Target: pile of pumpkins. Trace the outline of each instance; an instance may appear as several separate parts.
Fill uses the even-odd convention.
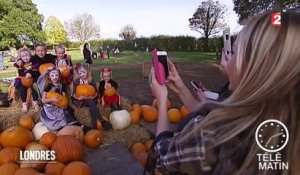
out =
[[[142,118],[147,122],[156,122],[158,118],[158,104],[157,99],[154,99],[152,103],[152,105],[144,105],[134,104],[132,105],[132,109],[130,113],[131,119],[131,123],[133,124],[137,124],[139,123],[141,118]],[[179,122],[182,118],[186,117],[189,113],[188,109],[184,106],[181,106],[180,109],[176,108],[172,108],[172,104],[171,104],[170,100],[167,100],[167,104],[166,104],[168,111],[168,118],[171,123],[175,123]]]
[[[68,128],[64,131],[67,135],[57,133],[47,132],[42,133],[40,138],[36,141],[32,130],[34,127],[34,122],[31,116],[26,115],[20,117],[19,124],[3,131],[0,136],[0,175],[36,175],[40,174],[53,175],[91,175],[91,168],[83,161],[84,157],[84,149],[83,144],[89,147],[96,148],[102,143],[102,131],[98,130],[90,130],[84,135],[74,137],[74,135],[68,135]],[[43,151],[51,150],[55,152],[55,160],[48,162],[29,162],[25,160],[20,160],[20,152],[26,150],[45,150]],[[70,130],[69,133],[73,133]]]

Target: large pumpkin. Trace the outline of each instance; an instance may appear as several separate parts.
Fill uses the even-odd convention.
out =
[[[77,161],[83,160],[84,156],[84,149],[82,145],[77,139],[72,136],[66,135],[61,135],[63,136],[58,136],[58,137],[53,144],[52,149],[53,150],[55,151],[56,156],[56,160],[66,164],[72,161]]]
[[[171,108],[170,110],[169,108],[167,115],[168,113],[168,118],[171,123],[176,123],[180,121],[182,117],[180,111],[176,108]]]
[[[55,65],[51,63],[43,63],[45,64],[41,64],[39,67],[39,70],[40,74],[45,74],[43,73],[47,72],[48,68],[51,67],[55,67]]]
[[[66,78],[69,77],[69,69],[67,65],[62,65],[58,67],[60,71],[60,74],[62,78]]]
[[[17,164],[13,163],[8,163],[6,164],[5,164],[1,166],[0,167],[0,175],[14,175],[14,174],[19,168],[19,166]]]
[[[155,107],[144,105],[143,104],[142,109],[143,117],[145,121],[150,122],[155,122],[158,118],[158,111]]]
[[[131,119],[131,123],[134,124],[138,124],[140,120],[141,116],[141,114],[137,111],[133,110],[135,111],[131,111],[130,113]]]
[[[74,161],[69,164],[64,168],[63,173],[62,175],[89,175],[93,174],[91,172],[91,168],[86,163],[78,161]]]
[[[46,132],[48,133],[43,134],[41,138],[39,140],[39,144],[40,144],[50,149],[51,149],[52,146],[54,142],[57,138],[57,135],[51,132]]]
[[[102,135],[100,131],[95,129],[89,131],[85,134],[84,139],[84,143],[89,147],[93,148],[97,148],[102,142]]]
[[[112,96],[116,94],[117,92],[115,88],[114,87],[110,87],[104,90],[104,96]]]
[[[53,102],[53,106],[54,105],[60,108],[66,108],[68,104],[68,100],[67,97],[64,96],[56,92],[52,91],[48,92],[46,94],[46,99],[49,99],[55,97],[57,97],[61,100],[58,102]]]
[[[142,109],[140,105],[138,104],[133,104],[132,107],[132,111],[136,111],[137,113],[141,115],[142,113]]]
[[[49,162],[46,166],[45,169],[45,173],[51,175],[61,175],[65,167],[66,166],[62,163],[57,161],[53,162]]]
[[[32,175],[36,173],[38,173],[38,171],[32,168],[21,168],[17,170],[14,175]]]
[[[7,147],[3,149],[0,152],[0,165],[1,165],[12,162],[18,162],[20,159],[20,153],[21,149],[16,147]]]
[[[131,121],[131,117],[129,113],[127,112],[129,111],[123,110],[118,110],[120,111],[115,111],[111,113],[109,119],[111,124],[113,128],[113,129],[117,130],[121,130],[126,128],[130,125]]]
[[[20,167],[23,168],[33,168],[39,171],[43,171],[46,165],[47,164],[43,161],[35,160],[34,163],[32,161],[28,160],[25,160],[21,161]],[[26,150],[33,151],[47,151],[48,149],[48,148],[40,144],[34,142],[34,143],[27,146],[26,149]]]
[[[77,97],[84,96],[94,96],[96,92],[95,88],[91,85],[87,84],[81,84],[77,86],[76,89],[76,95]]]
[[[20,126],[14,126],[12,127],[7,129],[1,134],[0,138],[2,146],[7,147],[18,147],[22,149],[23,149],[27,146],[26,145],[34,141],[32,132],[25,128]]]
[[[34,121],[32,117],[27,115],[23,115],[25,116],[21,116],[19,120],[19,125],[27,129],[32,130],[34,126]]]
[[[24,76],[20,76],[21,82],[23,86],[27,88],[32,86],[33,82],[33,78],[32,77],[28,78],[27,78]]]

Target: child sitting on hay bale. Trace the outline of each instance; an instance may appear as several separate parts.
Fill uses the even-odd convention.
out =
[[[37,63],[33,64],[31,60],[31,51],[27,48],[20,48],[18,54],[18,62],[17,62],[13,65],[18,69],[18,73],[19,77],[16,78],[14,86],[15,86],[19,93],[22,101],[22,112],[27,113],[28,111],[28,102],[29,102],[27,93],[28,94],[31,89],[31,95],[32,95],[34,109],[37,111],[39,110],[38,99],[38,95],[36,91],[32,86],[34,82],[38,79],[39,74],[38,70],[39,64]]]
[[[112,81],[112,70],[109,68],[103,68],[100,74],[101,80],[99,83],[99,89],[98,87],[99,94],[99,98],[101,101],[102,108],[103,107],[108,107],[119,108],[121,103],[120,102],[121,97],[120,96],[117,92],[118,86],[117,81],[116,83],[113,79]]]
[[[66,106],[60,105],[63,101],[63,97],[62,96],[66,96],[65,92],[65,88],[61,82],[60,81],[60,70],[54,67],[50,67],[45,74],[44,74],[39,78],[37,84],[38,82],[39,89],[42,96],[41,100],[43,104],[42,106],[43,106],[41,111],[40,118],[41,122],[46,126],[49,131],[57,131],[63,128],[68,125],[76,124],[80,125],[79,124],[76,120],[71,114],[72,112],[66,110]],[[53,92],[57,93],[57,95],[53,95],[53,97],[46,93],[51,93],[49,92]]]
[[[97,127],[96,121],[98,118],[102,125],[105,129],[111,129],[111,125],[106,121],[104,120],[100,114],[99,110],[97,107],[97,97],[98,97],[96,84],[94,80],[93,80],[91,76],[91,72],[88,64],[85,65],[77,64],[75,69],[75,73],[79,74],[79,78],[75,79],[73,83],[73,91],[72,100],[76,107],[80,107],[85,106],[89,108],[89,113],[91,118],[92,128],[94,129],[98,128]]]

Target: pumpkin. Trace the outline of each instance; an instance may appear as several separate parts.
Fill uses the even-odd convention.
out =
[[[70,135],[74,137],[81,142],[83,142],[84,133],[82,127],[73,125],[69,125],[67,126],[66,126],[59,131],[57,132],[57,136],[66,135]]]
[[[105,130],[104,129],[100,121],[99,120],[98,118],[96,121],[96,125],[97,129],[103,131],[101,130]]]
[[[157,99],[154,99],[152,103],[152,106],[156,108],[157,110],[158,108],[158,103]],[[166,103],[167,109],[170,109],[172,105],[170,100],[168,98]]]
[[[72,161],[77,161],[83,160],[84,156],[84,149],[82,145],[77,139],[72,136],[66,135],[61,135],[63,136],[58,136],[54,143],[53,142],[52,150],[54,150],[56,155],[56,160],[66,164]]]
[[[158,118],[158,110],[155,108],[151,106],[143,105],[142,108],[142,112],[144,120],[148,122],[155,122]]]
[[[39,71],[41,75],[42,74],[46,73],[49,67],[55,67],[55,65],[51,63],[43,63],[45,64],[41,64],[39,67]]]
[[[69,76],[69,67],[66,65],[62,65],[58,67],[60,71],[60,74],[62,78],[68,78]]]
[[[0,165],[1,165],[12,162],[18,162],[20,159],[20,153],[21,149],[17,147],[7,147],[3,149],[0,152]]]
[[[77,86],[76,89],[76,95],[77,97],[84,96],[94,96],[96,92],[95,88],[91,85],[87,84],[81,84]]]
[[[32,86],[33,84],[33,78],[32,77],[28,78],[27,78],[24,76],[20,76],[21,82],[24,87],[28,88]]]
[[[146,146],[146,150],[147,152],[150,151],[151,148],[153,144],[154,140],[151,139],[151,140],[146,141],[145,146]]]
[[[182,118],[185,118],[190,112],[188,110],[185,106],[181,106],[180,111]]]
[[[46,165],[45,169],[45,173],[51,175],[61,175],[65,167],[66,166],[62,163],[57,161],[52,161],[54,162],[50,162]]]
[[[134,124],[138,124],[140,120],[141,116],[139,112],[137,111],[131,111],[130,113],[131,119],[131,123]]]
[[[133,153],[133,156],[135,160],[137,160],[144,168],[146,166],[148,157],[148,153],[144,152],[140,152],[142,153]]]
[[[181,118],[181,115],[180,111],[176,108],[171,108],[168,112],[168,118],[171,123],[176,123],[181,120],[182,116]]]
[[[32,130],[34,126],[34,121],[32,117],[27,115],[23,115],[25,116],[21,116],[19,120],[19,125],[29,130]]]
[[[132,109],[132,111],[136,111],[137,113],[141,115],[142,113],[142,109],[140,105],[138,104],[133,104]]]
[[[45,161],[34,160],[34,164],[32,161],[33,160],[24,160],[22,161],[21,162],[20,167],[23,168],[33,168],[39,171],[43,171],[46,165],[47,164],[43,162]],[[26,148],[26,150],[34,151],[38,150],[39,151],[47,151],[48,149],[48,148],[40,144],[33,142],[33,144],[29,144]]]
[[[27,144],[31,143],[33,141],[33,137],[32,132],[25,128],[21,126],[14,126],[10,128],[9,128],[2,132],[0,140],[3,147],[18,147],[22,149],[24,149],[25,148]]]
[[[142,143],[138,142],[133,144],[130,146],[130,149],[131,153],[135,154],[133,153],[140,153],[148,151],[147,150],[146,146]]]
[[[32,168],[21,168],[17,170],[14,175],[32,175],[36,173],[40,173],[38,171]]]
[[[110,114],[110,122],[113,128],[113,129],[118,130],[124,129],[128,127],[130,125],[131,121],[131,117],[129,113],[127,112],[129,111],[123,110],[118,110],[120,111],[115,111]]]
[[[62,175],[89,175],[93,174],[91,172],[91,168],[86,163],[78,161],[76,161],[69,163],[64,169]]]
[[[7,163],[1,166],[0,167],[0,175],[14,175],[14,174],[19,168],[19,166],[17,164],[13,163]]]
[[[51,149],[52,146],[57,137],[57,135],[51,132],[47,132],[46,134],[45,132],[39,140],[39,144],[40,144],[50,149]]]
[[[51,103],[59,108],[66,108],[68,104],[68,100],[67,97],[60,94],[56,92],[52,91],[48,92],[46,94],[46,99],[49,99],[55,97],[57,97],[61,100],[58,102],[53,102]]]
[[[115,88],[114,87],[110,87],[104,90],[104,96],[112,96],[116,94],[117,92]]]
[[[93,129],[89,131],[85,134],[84,139],[84,143],[89,147],[93,148],[97,148],[102,142],[102,135],[100,131],[98,130]]]
[[[38,122],[34,127],[32,130],[32,132],[34,136],[35,140],[39,140],[42,136],[44,134],[48,132],[49,132],[49,131],[45,125],[41,122]]]

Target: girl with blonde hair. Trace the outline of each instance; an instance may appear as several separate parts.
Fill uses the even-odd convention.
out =
[[[230,83],[229,88],[234,91],[231,96],[222,102],[196,105],[189,92],[177,72],[174,65],[170,61],[169,87],[176,91],[183,102],[195,115],[186,125],[174,133],[170,131],[167,115],[166,105],[159,105],[159,114],[157,126],[157,135],[151,156],[156,161],[159,171],[172,174],[247,174],[299,174],[300,170],[298,165],[300,161],[300,141],[299,137],[300,129],[300,45],[300,13],[285,12],[281,14],[281,28],[271,25],[271,12],[266,12],[254,17],[249,21],[240,33],[233,47],[233,53],[226,64]],[[255,132],[259,125],[269,119],[281,121],[287,127],[289,134],[289,139],[287,144],[282,150],[278,151],[281,156],[281,162],[288,162],[288,168],[284,169],[274,168],[259,169],[258,154],[265,154],[264,150],[259,147],[255,139]],[[152,71],[152,77],[151,90],[158,100],[158,104],[166,104],[168,91],[166,86],[158,84]],[[268,131],[262,137],[267,140],[271,140],[272,144],[279,145],[280,137],[274,136],[274,131]],[[277,153],[266,153],[273,156]]]

